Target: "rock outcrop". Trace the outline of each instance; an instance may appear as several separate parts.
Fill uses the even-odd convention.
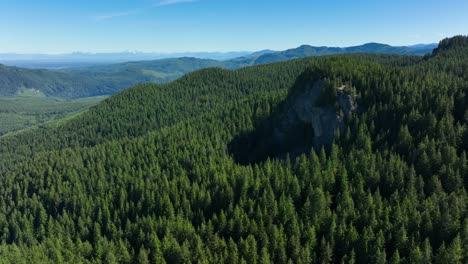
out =
[[[335,88],[336,97],[324,104],[322,101],[325,83],[321,80],[309,80],[307,81],[298,82],[297,86],[290,93],[286,100],[275,110],[273,115],[265,121],[263,125],[248,135],[244,135],[234,140],[229,147],[241,163],[248,163],[260,161],[270,157],[282,157],[288,154],[293,157],[309,151],[312,147],[319,151],[322,147],[328,148],[332,143],[337,130],[344,132],[346,127],[346,119],[349,114],[357,110],[357,105],[354,99],[347,91],[347,87],[343,85]],[[242,149],[244,153],[236,153],[236,149]]]
[[[285,104],[284,107],[286,114],[281,117],[278,125],[273,132],[274,141],[279,142],[286,140],[287,134],[291,134],[291,129],[298,127],[312,127],[311,135],[301,135],[305,138],[312,138],[312,144],[314,148],[319,149],[332,143],[336,130],[339,129],[343,132],[345,128],[344,120],[339,115],[340,109],[344,114],[344,118],[352,112],[356,111],[356,103],[350,94],[346,93],[346,86],[337,87],[337,96],[335,105],[321,105],[320,101],[322,94],[323,81],[311,81],[305,84],[306,86],[302,91],[290,97]]]

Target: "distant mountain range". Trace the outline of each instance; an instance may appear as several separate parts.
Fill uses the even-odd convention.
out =
[[[113,94],[130,86],[146,82],[154,82],[161,83],[174,80],[190,72],[204,68],[217,67],[229,69],[236,69],[244,67],[276,62],[305,57],[352,53],[377,53],[407,55],[423,55],[431,52],[438,45],[434,44],[421,44],[413,46],[399,47],[376,43],[368,43],[363,45],[343,48],[335,47],[317,47],[304,45],[294,49],[279,51],[265,50],[253,53],[226,53],[222,54],[208,53],[201,53],[199,58],[187,57],[153,60],[146,60],[113,64],[70,68],[58,70],[35,70],[4,66],[0,66],[0,95],[7,96],[13,96],[25,90],[39,91],[47,96],[52,96],[68,98],[74,98]],[[107,56],[111,58],[116,55],[104,54],[96,55],[76,53],[69,56],[62,56],[69,59],[74,56],[78,60],[72,63],[86,63],[77,58],[98,58],[102,59]],[[219,60],[201,58],[210,54],[214,56],[230,56],[244,54],[242,56],[227,60]],[[142,53],[121,53],[126,55],[120,58],[140,58]]]
[[[408,47],[418,49],[422,49],[429,48],[433,49],[437,47],[438,45],[438,43],[432,43],[430,44],[417,44],[408,46]]]
[[[185,57],[193,57],[203,59],[222,60],[220,61],[229,60],[241,57],[255,57],[268,54],[283,53],[287,56],[293,54],[293,57],[301,53],[306,56],[311,56],[357,52],[408,54],[415,55],[420,55],[429,52],[437,46],[437,44],[420,44],[403,47],[396,47],[388,45],[376,43],[370,43],[359,46],[341,48],[335,47],[317,47],[305,45],[298,48],[285,51],[264,50],[255,52],[242,51],[234,52],[192,52],[170,53],[153,53],[133,51],[128,51],[112,53],[95,53],[77,52],[65,54],[30,54],[0,53],[0,62],[6,65],[27,68],[61,69],[68,68],[86,67],[107,64],[112,64],[133,61],[143,61]]]
[[[78,52],[67,54],[26,54],[4,53],[0,53],[0,63],[7,65],[28,68],[35,68],[56,69],[84,67],[107,64],[112,64],[133,61],[155,60],[171,58],[188,57],[194,57],[203,59],[226,60],[244,56],[248,56],[252,54],[252,52],[245,51],[235,52],[194,52],[172,53],[152,53],[133,51],[124,51],[126,52],[110,53],[88,53]]]
[[[351,53],[381,53],[388,54],[411,55],[423,55],[427,53],[431,53],[433,49],[437,47],[437,44],[427,44],[412,46],[407,46],[397,47],[384,44],[374,43],[369,43],[362,45],[342,48],[338,47],[317,47],[306,45],[300,46],[300,47],[279,52],[267,53],[260,56],[255,60],[255,64],[271,63],[291,59],[312,56],[318,56]]]

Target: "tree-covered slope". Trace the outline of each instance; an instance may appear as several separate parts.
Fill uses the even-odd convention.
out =
[[[468,56],[468,47],[461,45],[424,58],[413,58],[384,55],[345,55],[310,58],[245,68],[239,70],[207,69],[191,73],[171,83],[139,85],[109,98],[81,115],[58,126],[35,129],[0,139],[0,171],[3,178],[0,188],[0,255],[5,262],[188,263],[461,263],[467,262],[468,242],[468,164],[466,156],[468,141],[467,99],[468,79],[465,69]],[[308,81],[322,84],[326,105],[335,106],[337,90],[348,90],[359,107],[344,118],[344,128],[326,148],[309,150],[293,156],[270,154],[252,163],[238,164],[229,145],[241,135],[270,135],[264,124],[284,115],[294,104],[297,93],[308,92]],[[309,131],[302,130],[304,136],[310,136]]]
[[[19,68],[0,65],[0,96],[14,96],[20,94],[25,91],[43,94],[52,97],[72,98],[87,97],[99,95],[108,95],[116,93],[130,86],[147,82],[154,82],[161,83],[174,80],[189,72],[210,67],[219,67],[223,65],[220,61],[191,58],[180,58],[178,59],[170,59],[142,62],[131,62],[106,66],[96,66],[88,68],[82,68],[71,70],[56,71],[46,70],[36,70]]]
[[[192,58],[185,58],[169,59],[150,61],[142,61],[75,69],[66,69],[63,71],[89,77],[103,77],[113,81],[118,80],[119,85],[124,86],[128,86],[143,82],[166,82],[174,80],[189,72],[205,68],[214,67],[220,67],[228,69],[237,69],[243,67],[284,61],[293,59],[316,56],[351,53],[376,53],[389,54],[412,55],[422,55],[432,52],[432,46],[425,46],[421,48],[413,47],[395,47],[388,45],[376,43],[369,43],[363,45],[343,48],[327,47],[316,47],[304,45],[297,48],[279,52],[265,51],[251,54],[250,56],[241,57],[225,61],[221,61]]]
[[[94,78],[84,78],[80,76],[75,76],[64,73],[45,70],[33,70],[0,65],[0,96],[14,96],[24,91],[22,90],[29,90],[49,96],[62,97],[67,98],[86,97],[98,95],[109,94],[116,92],[111,86],[110,84]]]
[[[67,69],[62,71],[81,76],[98,78],[107,80],[114,83],[120,87],[127,87],[132,86],[138,83],[148,82],[165,83],[176,79],[187,73],[198,70],[211,67],[220,67],[223,65],[220,61],[205,59],[191,58],[185,57],[187,58],[166,59],[150,61],[129,62],[117,64],[91,67],[87,68]]]
[[[129,62],[116,64],[61,70],[57,71],[24,69],[15,67],[0,66],[0,96],[13,96],[25,90],[31,90],[40,91],[49,97],[75,98],[114,94],[130,86],[150,82],[162,83],[172,81],[190,72],[211,67],[220,67],[228,69],[236,69],[249,66],[283,61],[291,59],[335,54],[352,53],[380,53],[414,55],[422,55],[431,51],[430,47],[423,48],[395,47],[383,44],[371,43],[359,46],[344,48],[314,47],[305,45],[298,48],[279,52],[273,52],[266,51],[253,54],[249,56],[223,61],[193,58],[180,58],[149,61]]]
[[[105,97],[98,97],[82,98],[74,100],[66,100],[57,98],[26,96],[16,96],[14,97],[0,97],[0,136],[9,133],[50,122],[70,116],[81,112],[105,99]]]

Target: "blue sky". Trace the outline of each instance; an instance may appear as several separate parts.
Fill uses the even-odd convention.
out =
[[[336,46],[346,46],[362,44],[368,42],[376,42],[398,45],[438,42],[441,38],[461,34],[468,34],[468,0],[265,0],[0,0],[0,52],[35,53],[59,53],[76,51],[91,52],[111,52],[127,50],[135,50],[152,52],[215,51],[252,51],[264,49],[281,50],[298,46],[302,44]]]

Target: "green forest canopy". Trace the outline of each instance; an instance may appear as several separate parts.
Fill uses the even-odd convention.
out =
[[[3,178],[0,185],[0,255],[3,262],[143,263],[465,263],[468,259],[468,166],[466,152],[468,148],[468,45],[450,45],[449,39],[442,41],[447,48],[426,57],[356,54],[303,59],[246,68],[234,71],[212,68],[191,73],[172,83],[139,85],[111,97],[84,113],[58,126],[47,126],[0,138],[0,173]],[[345,133],[337,134],[329,151],[312,149],[296,158],[268,158],[264,161],[245,165],[237,164],[226,146],[237,136],[255,131],[287,97],[298,77],[309,69],[321,72],[318,76],[332,83],[346,83],[355,89],[360,111],[348,116]]]

